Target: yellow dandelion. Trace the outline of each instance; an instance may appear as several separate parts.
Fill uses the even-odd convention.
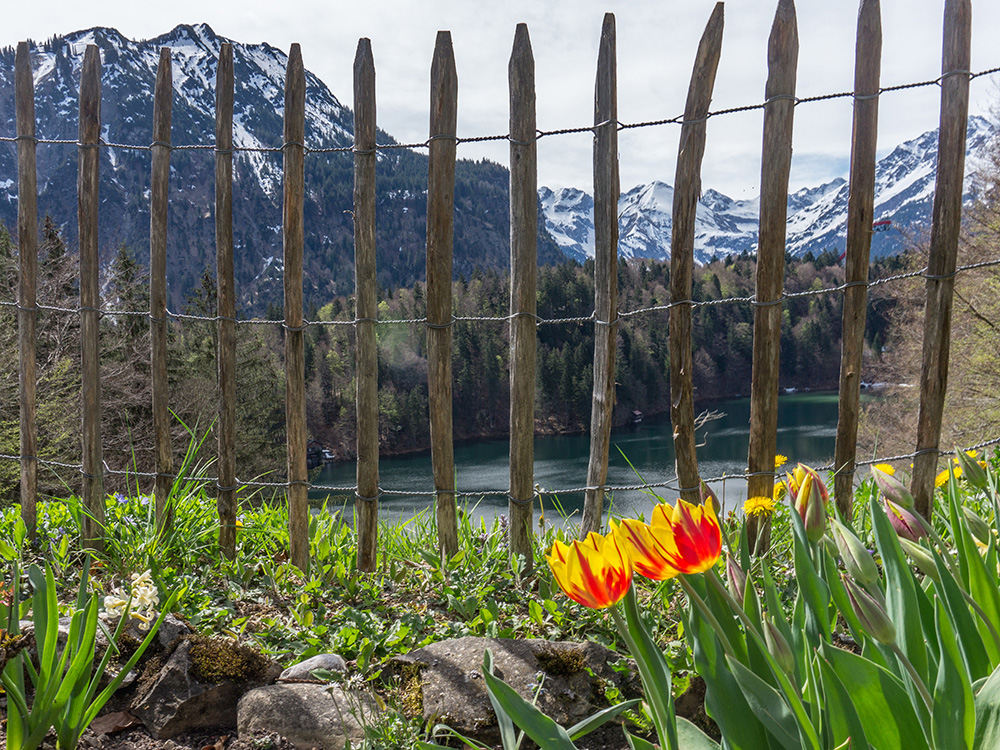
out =
[[[773,497],[760,496],[748,498],[745,502],[743,508],[745,516],[749,517],[758,516],[770,516],[774,510],[774,501]]]
[[[949,473],[954,473],[956,479],[959,479],[962,475],[962,468],[958,466],[950,469],[946,469],[938,474],[935,480],[935,487],[937,488],[941,487],[947,483],[949,479]]]
[[[891,464],[883,463],[877,464],[873,467],[891,476],[895,475],[895,468]]]
[[[779,454],[775,456],[775,469],[781,468],[789,460],[786,456]]]
[[[774,486],[772,498],[774,503],[782,502],[787,493],[787,488],[784,481],[777,481]]]

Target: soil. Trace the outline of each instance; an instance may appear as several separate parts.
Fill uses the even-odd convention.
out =
[[[236,738],[233,730],[223,730],[208,734],[186,734],[170,739],[159,740],[152,737],[142,725],[123,731],[97,736],[89,732],[85,733],[79,747],[100,750],[294,750],[295,746],[279,735],[271,733],[259,733]],[[52,734],[42,745],[43,750],[52,750],[55,746],[55,738]],[[6,736],[0,731],[0,743],[5,744]]]

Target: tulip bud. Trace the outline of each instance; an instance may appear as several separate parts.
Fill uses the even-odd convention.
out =
[[[971,486],[981,490],[986,488],[987,484],[987,475],[982,465],[971,456],[956,447],[956,451],[957,459],[962,471],[962,475]]]
[[[727,556],[727,575],[731,591],[733,595],[739,602],[743,602],[745,594],[747,582],[747,575],[735,561],[731,556]]]
[[[834,518],[832,522],[833,536],[840,556],[849,574],[863,585],[869,585],[874,583],[879,579],[878,571],[872,556],[858,537],[846,526]]]
[[[927,535],[927,531],[918,515],[911,511],[898,505],[886,497],[884,500],[885,510],[891,524],[899,537],[908,539],[914,542]]]
[[[842,579],[848,594],[850,602],[863,630],[877,640],[886,645],[893,645],[896,641],[896,629],[886,613],[883,605],[848,577],[842,575]]]
[[[765,642],[769,652],[780,668],[787,674],[793,673],[794,669],[794,656],[788,643],[781,632],[770,618],[765,618],[764,623],[765,624],[764,631]]]
[[[898,540],[902,549],[910,558],[916,568],[922,573],[936,582],[940,582],[940,575],[936,565],[935,561],[929,551],[921,545],[900,536]]]
[[[722,506],[714,492],[708,484],[702,480],[700,480],[700,492],[702,504],[704,504],[709,499],[712,501],[713,507],[721,508]]]
[[[970,508],[963,506],[962,510],[970,530],[975,537],[984,545],[988,545],[992,536],[990,527],[985,520]]]
[[[871,474],[878,488],[884,496],[893,502],[898,506],[908,509],[912,507],[914,503],[913,496],[906,487],[900,480],[876,467],[877,466],[870,467]]]
[[[822,539],[826,529],[826,514],[824,498],[820,489],[823,485],[814,471],[810,470],[804,476],[799,485],[795,503],[795,507],[803,521],[807,537],[811,542],[816,543]]]

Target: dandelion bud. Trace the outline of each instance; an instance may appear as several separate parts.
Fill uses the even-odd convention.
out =
[[[833,537],[838,551],[848,573],[863,585],[869,585],[874,583],[879,579],[878,571],[872,556],[858,537],[846,526],[834,518],[832,522]]]
[[[896,629],[886,613],[882,604],[859,586],[851,578],[842,575],[842,579],[848,594],[850,602],[863,630],[877,640],[886,645],[893,645],[896,641]]]
[[[770,654],[774,658],[778,665],[786,674],[791,674],[794,670],[794,658],[790,647],[787,641],[774,623],[770,618],[765,618],[764,623],[765,623],[764,634],[766,645]]]

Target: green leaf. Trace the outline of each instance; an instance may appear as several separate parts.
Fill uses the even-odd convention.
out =
[[[658,750],[658,747],[644,739],[633,735],[623,728],[627,743],[632,750]]]
[[[781,695],[772,687],[746,667],[731,657],[727,657],[726,661],[752,710],[774,738],[787,750],[800,750],[803,746],[796,717]]]
[[[975,708],[969,675],[958,649],[955,634],[942,602],[938,599],[935,615],[938,638],[940,644],[941,656],[936,683],[933,691],[932,734],[937,747],[952,749],[972,747],[975,729]]]
[[[678,741],[680,750],[719,750],[720,745],[709,737],[698,727],[683,717],[678,717],[677,722]]]
[[[494,706],[499,705],[503,712],[507,715],[534,741],[544,750],[577,750],[567,732],[549,717],[519,695],[516,691],[490,672],[484,667],[484,678],[491,701],[495,701]],[[505,744],[505,748],[514,748]]]
[[[942,603],[946,607],[960,645],[959,651],[973,681],[989,676],[993,665],[988,657],[983,639],[960,588],[936,550],[934,554],[936,567],[939,572],[940,582],[936,587]]]
[[[588,734],[625,711],[633,708],[643,703],[642,699],[632,699],[606,708],[590,716],[565,730],[572,740],[576,740]]]
[[[888,670],[867,659],[847,651],[823,644],[820,652],[843,683],[849,688],[854,707],[863,725],[870,745],[875,748],[904,748],[908,750],[924,750],[931,747],[923,732],[922,726],[902,681]]]
[[[876,544],[881,555],[886,585],[886,612],[897,628],[900,647],[924,682],[929,683],[929,664],[919,604],[917,599],[915,579],[885,512],[879,504],[871,503],[871,514]]]
[[[974,750],[992,750],[1000,746],[1000,666],[993,671],[975,697],[975,721]]]
[[[818,574],[808,552],[812,546],[807,537],[803,523],[798,513],[790,513],[795,539],[793,547],[795,575],[799,590],[806,605],[806,632],[811,645],[817,647],[820,641],[829,641],[831,636],[831,626],[829,616],[830,593],[827,585]]]
[[[848,739],[853,742],[852,747],[865,748],[869,746],[863,724],[854,705],[853,693],[847,689],[826,659],[818,657],[817,661],[824,695],[823,701],[826,724],[831,734],[834,747]]]

